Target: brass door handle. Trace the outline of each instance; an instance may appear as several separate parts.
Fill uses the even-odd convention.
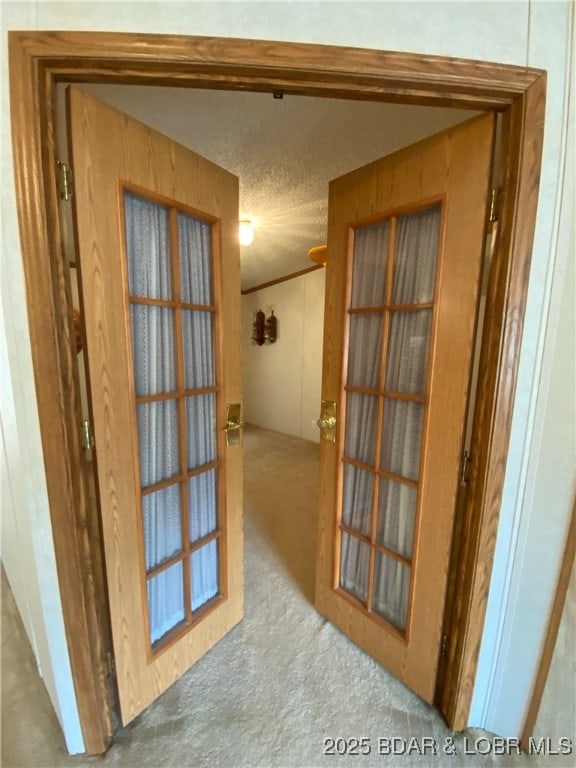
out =
[[[321,431],[321,439],[330,442],[336,442],[336,428],[337,422],[336,403],[332,401],[322,401],[320,418],[317,421],[317,425]]]
[[[336,426],[336,416],[326,416],[328,417],[318,419],[317,424],[320,429],[334,429]]]
[[[232,446],[240,443],[241,437],[240,433],[245,425],[241,418],[241,403],[226,404],[226,419],[224,429],[226,437],[226,446]]]
[[[240,430],[244,428],[245,424],[245,422],[241,421],[240,422],[232,421],[227,421],[226,423],[225,430],[228,431]]]

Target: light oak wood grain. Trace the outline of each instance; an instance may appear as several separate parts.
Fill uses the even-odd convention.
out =
[[[238,179],[181,146],[75,88],[68,89],[70,144],[76,179],[74,202],[78,233],[78,259],[86,324],[86,342],[98,469],[99,490],[111,620],[121,712],[126,725],[234,625],[242,616],[241,453],[237,447],[225,450],[223,441],[224,403],[240,396],[240,364],[237,356],[239,304],[239,246],[234,235],[238,214]],[[204,213],[220,225],[215,239],[223,238],[214,262],[226,258],[227,272],[217,274],[221,282],[216,303],[216,331],[219,341],[217,385],[218,428],[219,519],[227,533],[220,538],[221,560],[225,558],[230,582],[222,587],[227,596],[198,622],[182,629],[176,642],[164,643],[159,651],[150,648],[141,502],[140,475],[129,310],[129,297],[122,213],[125,181]],[[181,476],[187,475],[185,398],[178,397]],[[179,296],[176,210],[171,211],[173,296]],[[176,311],[177,379],[180,391],[184,388],[183,332]],[[184,536],[187,543],[187,481],[181,482]],[[190,594],[189,557],[183,558],[185,594]],[[186,607],[187,622],[192,621],[190,606]]]
[[[338,450],[323,441],[316,607],[376,659],[427,701],[434,699],[457,487],[469,384],[493,150],[494,116],[489,113],[337,179],[330,184],[328,246],[333,257],[328,261],[325,327],[336,329],[326,335],[322,399],[339,401],[340,416]],[[417,519],[412,564],[412,582],[405,637],[396,631],[389,632],[366,611],[356,607],[338,591],[339,524],[342,501],[342,464],[346,402],[342,387],[347,366],[345,345],[350,288],[352,252],[349,231],[369,216],[387,218],[393,210],[431,200],[442,200],[442,221],[430,345],[428,377],[421,454]],[[388,258],[386,303],[390,303],[394,254],[391,247]],[[379,386],[384,389],[387,334],[385,322]],[[375,542],[377,497],[373,495],[372,538]],[[380,429],[377,433],[375,467],[379,467]],[[374,549],[369,563],[373,569]],[[374,577],[369,571],[369,588]]]

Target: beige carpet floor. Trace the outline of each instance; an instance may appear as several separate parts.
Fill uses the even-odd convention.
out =
[[[203,768],[351,766],[516,766],[573,765],[564,758],[532,758],[526,755],[464,755],[465,737],[469,748],[488,735],[478,731],[455,735],[446,728],[438,714],[366,655],[317,613],[312,606],[316,533],[318,447],[313,443],[250,427],[245,433],[245,540],[246,603],[244,620],[135,721],[121,731],[104,759],[66,756],[62,738],[8,590],[2,602],[2,764],[3,768],[101,766]],[[436,744],[439,754],[379,755],[379,739],[395,739],[398,752],[414,737],[413,745]],[[370,749],[370,755],[326,755],[326,739],[355,739],[367,739],[360,751]],[[340,741],[335,749],[353,746],[352,741]],[[453,745],[456,754],[446,755],[443,747]],[[482,751],[489,742],[480,741]]]

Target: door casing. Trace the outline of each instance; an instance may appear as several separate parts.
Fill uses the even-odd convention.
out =
[[[37,400],[56,559],[69,654],[86,751],[93,754],[104,751],[112,739],[114,717],[106,682],[106,632],[93,583],[104,563],[89,542],[86,526],[90,516],[82,462],[78,375],[76,370],[67,265],[61,245],[56,176],[55,85],[62,81],[160,85],[262,91],[501,111],[504,181],[497,248],[491,265],[480,356],[480,373],[473,419],[474,453],[470,471],[459,557],[450,567],[457,570],[444,672],[437,685],[437,703],[449,726],[459,731],[467,726],[486,608],[511,427],[536,214],[544,125],[546,74],[542,70],[461,59],[331,46],[219,38],[84,32],[14,32],[8,33],[12,134],[17,202]]]

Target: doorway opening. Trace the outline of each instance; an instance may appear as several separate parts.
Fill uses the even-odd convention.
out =
[[[346,50],[299,45],[299,65],[295,70],[292,46],[274,43],[276,68],[270,69],[270,44],[251,43],[239,56],[245,66],[230,81],[238,89],[258,83],[261,90],[275,89],[282,80],[284,90],[370,98],[503,110],[505,114],[505,173],[507,184],[502,213],[501,252],[491,277],[482,355],[484,359],[475,419],[486,428],[478,433],[485,435],[472,473],[469,507],[475,511],[465,535],[469,552],[478,553],[478,541],[493,538],[509,432],[515,373],[510,377],[510,360],[517,360],[519,348],[518,319],[524,299],[535,212],[545,80],[543,73],[493,64],[480,70],[474,63],[426,57],[425,75],[419,75],[420,58],[388,53],[383,57]],[[17,183],[32,179],[32,185],[19,188],[20,212],[22,222],[37,221],[34,227],[21,226],[27,278],[35,366],[50,499],[68,510],[54,527],[57,557],[70,546],[66,522],[77,513],[77,505],[66,503],[78,495],[77,481],[70,472],[67,459],[50,450],[54,432],[51,428],[53,403],[62,399],[53,392],[65,386],[64,368],[70,370],[70,350],[65,349],[68,332],[67,312],[57,287],[61,260],[54,216],[30,216],[30,204],[42,211],[55,210],[54,170],[50,162],[52,154],[51,107],[52,88],[58,79],[90,80],[94,59],[89,53],[93,35],[40,33],[12,36],[11,79],[18,95],[13,104],[16,169]],[[475,577],[478,564],[476,554],[467,564],[466,585],[457,601],[462,609],[461,621],[467,626],[449,652],[458,663],[448,697],[451,722],[457,727],[467,716],[486,595]],[[230,67],[239,66],[238,56],[219,47],[207,72],[205,45],[200,41],[188,41],[185,80],[205,85],[229,76]],[[182,83],[182,56],[176,40],[161,40],[165,56],[157,59],[159,47],[130,79],[169,82],[171,67]],[[77,611],[78,598],[93,611],[93,600],[79,561],[67,562],[60,556],[59,571],[65,613]],[[136,55],[135,40],[118,34],[115,51],[98,71],[100,79],[126,78],[126,64]],[[83,716],[87,748],[98,752],[107,727],[94,718],[92,727]],[[73,416],[64,416],[64,429],[77,465],[80,452]],[[75,639],[70,645],[73,669],[80,653],[85,666],[85,650],[94,647]],[[80,710],[93,709],[95,691],[84,691],[81,685]],[[51,256],[45,263],[34,258],[39,252]],[[56,333],[52,333],[52,318],[56,318]],[[47,370],[54,370],[55,376],[44,376]],[[279,62],[285,62],[279,79]],[[23,161],[29,171],[20,173]],[[76,531],[74,519],[68,529]],[[42,59],[42,72],[35,65]],[[398,82],[405,84],[399,94]]]
[[[232,93],[128,86],[83,85],[85,91],[180,141],[220,166],[229,162],[241,181],[240,219],[249,214],[258,221],[257,240],[261,238],[260,250],[244,249],[248,274],[261,285],[249,285],[243,292],[244,419],[258,427],[317,442],[319,434],[313,416],[318,413],[321,396],[324,286],[322,273],[300,271],[309,247],[326,240],[327,186],[332,178],[477,115],[476,111],[366,103],[293,96],[278,101],[265,94]],[[273,551],[279,552],[311,603],[313,598],[316,527],[314,520],[303,520],[300,529],[309,528],[301,543],[299,567],[292,568],[297,550],[293,517],[262,514],[262,500],[253,496],[255,517],[247,522],[264,534]],[[282,318],[279,344],[261,349],[249,343],[251,320],[256,303],[277,311]],[[296,276],[265,272],[276,266],[266,254],[284,251]],[[64,85],[59,86],[59,157],[67,160],[64,124]],[[72,300],[79,302],[73,243],[64,240],[72,277]],[[79,379],[86,421],[90,420],[89,376],[82,372]],[[64,234],[73,232],[70,207],[61,205]],[[355,140],[353,126],[362,125],[362,143]],[[255,432],[249,438],[266,443],[262,433]],[[309,477],[301,470],[300,480],[313,486]],[[264,261],[264,271],[258,274],[258,260]],[[317,490],[310,509],[317,510]],[[98,530],[98,520],[92,520],[91,531]],[[238,125],[242,127],[245,138],[241,144]],[[266,179],[275,189],[274,196],[266,186]],[[268,465],[266,472],[282,474]],[[317,223],[324,212],[324,226]],[[270,144],[261,134],[273,137]]]

